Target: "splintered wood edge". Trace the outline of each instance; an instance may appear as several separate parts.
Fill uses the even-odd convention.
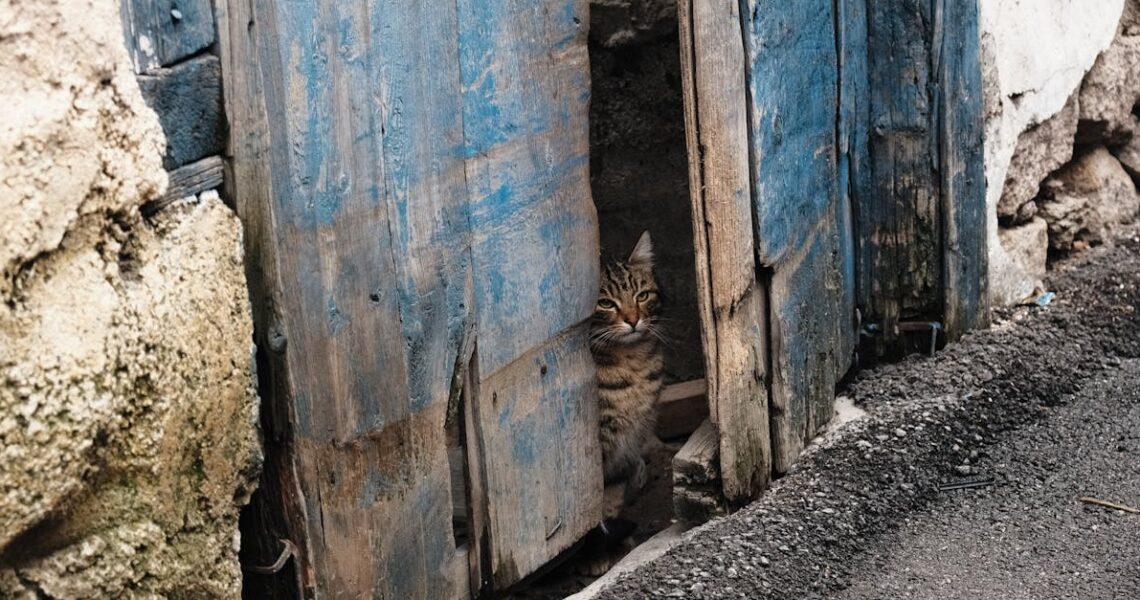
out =
[[[698,485],[705,486],[715,484],[719,479],[718,459],[719,449],[719,435],[715,426],[707,418],[696,430],[678,453],[672,458],[672,468],[675,487],[682,487],[688,485]]]

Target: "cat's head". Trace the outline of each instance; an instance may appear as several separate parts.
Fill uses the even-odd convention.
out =
[[[603,264],[601,272],[600,290],[592,321],[591,345],[597,349],[613,345],[635,343],[660,336],[659,323],[660,293],[654,277],[652,244],[648,230],[641,236],[627,260]]]

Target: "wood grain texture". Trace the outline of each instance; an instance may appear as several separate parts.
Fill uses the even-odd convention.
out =
[[[744,55],[738,3],[730,0],[700,1],[681,0],[678,5],[681,41],[681,58],[696,260],[696,274],[711,419],[720,427],[720,466],[724,494],[731,503],[745,503],[767,487],[771,469],[767,377],[766,290],[756,279],[748,152],[748,123]]]
[[[222,94],[221,70],[218,57],[205,55],[181,63],[172,67],[156,69],[151,74],[139,76],[138,81],[145,101],[157,114],[166,139],[166,152],[163,158],[163,167],[169,171],[209,156],[222,153],[226,133]]]
[[[694,432],[686,443],[672,460],[674,514],[678,519],[691,524],[703,523],[715,516],[724,514],[725,508],[721,492],[718,458],[720,443],[720,436],[711,421],[706,420]]]
[[[869,101],[865,115],[858,113],[850,123],[852,164],[862,164],[869,175],[854,185],[860,287],[858,296],[865,322],[877,324],[880,335],[871,343],[874,354],[887,353],[897,342],[899,321],[941,321],[951,340],[968,329],[988,324],[985,273],[986,266],[980,58],[976,1],[916,3],[898,0],[881,3],[845,0],[850,13],[847,48],[851,59],[843,74],[855,90],[865,76]]]
[[[367,3],[234,3],[228,4],[226,43],[222,45],[229,105],[234,195],[246,226],[252,295],[260,346],[269,350],[267,436],[274,438],[283,465],[267,473],[265,492],[287,517],[281,525],[303,551],[299,561],[304,597],[446,598],[455,595],[450,489],[444,427],[451,375],[471,311],[472,287],[462,151],[464,145],[455,11],[425,2],[392,3],[380,13]],[[433,65],[431,71],[406,68],[411,64]]]
[[[480,368],[489,375],[590,315],[596,296],[598,237],[596,216],[589,192],[588,141],[589,64],[586,45],[588,6],[586,0],[513,0],[495,3],[460,0],[458,4],[467,185],[471,196],[470,205],[476,297],[478,305]]]
[[[667,440],[690,434],[704,421],[709,418],[707,390],[707,383],[704,378],[666,386],[663,390],[657,404],[657,416],[656,433],[659,439]]]
[[[843,260],[842,270],[845,282],[842,308],[849,313],[861,313],[859,292],[863,269],[859,261],[860,233],[856,226],[859,221],[859,199],[866,198],[871,188],[871,168],[869,164],[868,139],[870,98],[867,57],[867,0],[838,0],[836,4],[836,29],[839,66],[838,157],[837,165],[840,203],[839,228]],[[856,318],[852,343],[855,352],[860,343],[860,319]]]
[[[865,320],[879,325],[878,352],[882,353],[896,342],[896,326],[901,321],[937,320],[941,312],[941,219],[939,188],[935,173],[937,134],[931,121],[933,107],[930,44],[931,3],[892,1],[867,4],[870,107],[869,163],[872,168],[871,187],[859,201],[862,278],[861,298]]]
[[[848,228],[849,212],[845,197],[839,194],[838,142],[839,88],[838,40],[832,3],[791,5],[773,0],[747,0],[742,16],[747,69],[750,157],[758,259],[769,274],[769,324],[771,367],[771,411],[773,468],[776,473],[786,473],[805,445],[832,417],[835,384],[848,367],[854,344],[852,242]]]
[[[142,213],[147,216],[155,214],[167,207],[184,198],[195,196],[203,192],[220,188],[224,181],[223,159],[219,156],[211,156],[179,168],[169,173],[169,183],[166,191],[161,198],[147,203],[141,209]]]
[[[588,325],[578,325],[480,382],[475,403],[475,418],[481,429],[479,439],[488,505],[484,548],[490,554],[481,558],[481,580],[501,590],[531,573],[569,547],[600,522],[602,514],[601,450],[597,441],[597,411],[593,361],[587,347]]]
[[[211,46],[216,39],[214,13],[210,0],[124,0],[120,5],[128,47],[137,73],[147,73],[164,66],[170,66]]]
[[[273,354],[268,377],[274,380],[269,420],[286,460],[266,483],[267,507],[279,501],[293,517],[276,524],[301,541],[302,592],[309,597],[447,598],[512,585],[574,542],[600,519],[601,482],[593,367],[584,338],[597,287],[597,226],[588,186],[586,109],[589,85],[585,40],[585,1],[437,6],[430,3],[254,3],[229,13],[223,50],[230,101],[233,194],[255,239],[249,245],[258,330]],[[472,545],[456,554],[451,538],[452,500],[444,427],[451,394],[460,394],[465,416],[465,491]]]
[[[979,18],[977,0],[937,0],[935,4],[934,69],[939,81],[938,110],[941,200],[944,228],[943,284],[944,288],[943,325],[950,339],[956,339],[968,330],[987,327],[990,322],[984,164],[984,132]]]
[[[459,53],[465,142],[463,152],[472,239],[472,266],[477,323],[477,392],[471,395],[478,432],[467,448],[487,504],[474,509],[481,519],[471,556],[473,590],[502,589],[524,577],[573,544],[601,519],[601,476],[597,426],[595,373],[586,342],[587,326],[596,298],[598,275],[598,227],[589,189],[588,148],[589,64],[586,45],[588,3],[584,0],[514,0],[496,3],[459,0]]]

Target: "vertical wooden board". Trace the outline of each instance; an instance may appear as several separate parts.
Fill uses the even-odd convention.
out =
[[[988,326],[990,312],[987,274],[988,254],[987,248],[983,138],[984,132],[978,5],[976,0],[937,0],[935,4],[935,70],[939,79],[939,126],[941,186],[944,235],[943,281],[944,310],[943,323],[949,337],[953,339],[970,329]]]
[[[847,368],[853,347],[853,242],[847,225],[850,215],[845,195],[839,194],[840,174],[838,163],[840,115],[838,36],[833,3],[794,6],[772,0],[748,0],[742,19],[747,60],[750,156],[758,259],[770,272],[768,309],[772,382],[770,400],[773,468],[776,473],[787,472],[804,446],[831,418],[835,383]]]
[[[137,73],[147,73],[164,66],[170,66],[211,46],[216,39],[214,11],[209,0],[122,0],[121,11],[127,37],[127,45]]]
[[[460,48],[466,149],[476,295],[478,309],[480,368],[488,375],[590,315],[596,297],[598,250],[596,213],[589,192],[588,143],[589,64],[586,46],[588,7],[586,0],[516,0],[494,3],[459,0]]]
[[[898,321],[937,320],[942,310],[941,287],[941,211],[937,173],[937,131],[932,126],[933,79],[930,70],[930,45],[931,3],[893,0],[867,4],[867,47],[870,100],[870,130],[867,162],[871,168],[871,183],[865,195],[858,201],[861,277],[860,303],[865,307],[864,320],[879,325],[878,351],[893,343]]]
[[[843,304],[849,282],[842,269],[837,213],[834,209],[820,221],[818,235],[809,241],[806,249],[775,268],[770,283],[771,371],[771,408],[773,470],[778,474],[786,473],[797,459],[806,443],[820,431],[832,417],[836,383],[848,368],[854,345],[852,315]]]
[[[756,280],[748,152],[748,125],[739,4],[732,0],[701,2],[682,1],[678,3],[682,76],[696,260],[695,266],[711,420],[718,426],[723,493],[729,501],[738,505],[758,495],[768,485],[771,466],[769,433],[767,371],[766,291]]]
[[[246,270],[257,346],[259,389],[266,459],[259,483],[242,521],[242,559],[251,556],[263,565],[280,550],[279,537],[292,540],[301,554],[276,576],[246,579],[246,592],[265,597],[312,598],[316,589],[308,527],[308,506],[302,496],[297,469],[297,453],[292,434],[293,411],[288,370],[284,353],[286,342],[280,327],[279,277],[276,258],[278,242],[274,233],[271,199],[275,196],[274,173],[287,165],[273,169],[268,161],[271,151],[265,89],[274,82],[264,80],[259,71],[250,67],[258,61],[264,42],[260,27],[253,29],[256,12],[253,3],[221,1],[216,4],[226,117],[229,129],[225,170],[226,195],[237,199],[235,205],[242,223]]]
[[[869,163],[868,138],[870,123],[870,98],[868,74],[867,37],[867,0],[838,0],[836,17],[838,41],[840,107],[838,133],[838,165],[841,206],[847,213],[840,218],[840,231],[851,239],[842,245],[848,249],[848,262],[843,268],[850,282],[845,303],[850,306],[853,314],[856,309],[862,314],[866,300],[861,291],[862,274],[866,269],[859,261],[865,254],[860,250],[865,241],[856,227],[861,218],[860,199],[869,198],[871,193],[871,167]],[[853,344],[858,344],[859,331],[855,331]]]
[[[586,341],[587,325],[596,299],[598,280],[597,220],[589,189],[588,140],[589,67],[586,45],[587,2],[583,0],[514,0],[496,3],[458,1],[460,64],[475,304],[477,316],[477,388],[470,400],[476,404],[477,430],[468,450],[476,455],[477,467],[471,472],[486,479],[476,483],[487,505],[472,508],[482,523],[471,556],[473,590],[507,587],[534,571],[587,532],[600,519],[601,473],[597,430],[595,372]]]
[[[303,550],[300,562],[306,597],[444,598],[453,595],[450,482],[443,431],[452,373],[470,311],[469,235],[463,174],[463,139],[455,12],[428,2],[279,3],[262,1],[231,17],[223,57],[231,135],[234,193],[251,239],[252,280],[262,342],[276,355],[274,379],[275,437],[291,439],[297,493],[278,491],[286,510],[304,514],[304,523],[291,522],[289,534]]]
[[[597,442],[597,412],[594,367],[587,345],[588,328],[585,324],[574,327],[480,382],[476,412],[480,428],[479,442],[486,478],[485,493],[490,500],[488,515],[490,556],[483,558],[481,578],[500,590],[520,580],[575,543],[601,520],[602,481],[600,448]]]
[[[742,15],[746,56],[750,149],[753,178],[752,195],[756,217],[757,254],[762,266],[774,266],[787,256],[806,248],[820,221],[836,205],[836,122],[838,106],[836,39],[831,1],[790,5],[778,0],[745,0],[747,12]]]

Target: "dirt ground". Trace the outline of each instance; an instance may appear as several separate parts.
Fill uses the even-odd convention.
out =
[[[971,334],[932,358],[916,357],[860,374],[844,392],[870,413],[811,447],[794,470],[756,502],[737,513],[699,528],[668,554],[616,582],[600,598],[994,598],[1140,598],[1140,517],[1078,503],[1076,494],[1102,495],[1135,507],[1140,501],[1139,419],[1140,331],[1140,238],[1133,236],[1110,248],[1097,248],[1055,265],[1048,287],[1058,295],[1052,304],[997,311],[993,329]],[[993,484],[976,490],[940,491],[940,486],[979,477],[992,478]]]

